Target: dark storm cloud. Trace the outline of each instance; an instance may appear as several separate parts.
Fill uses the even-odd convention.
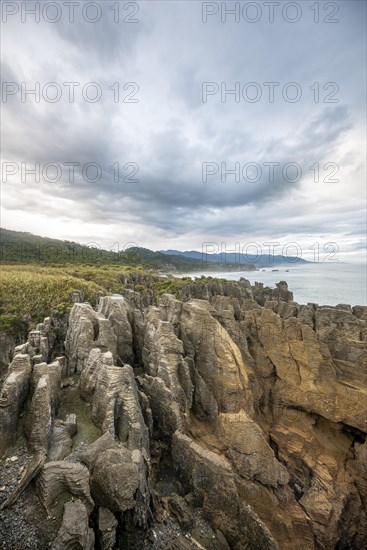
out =
[[[316,26],[307,18],[292,26],[280,20],[272,25],[263,21],[256,25],[222,24],[218,18],[205,25],[201,22],[201,3],[140,2],[139,25],[115,24],[110,12],[98,23],[91,25],[80,19],[71,24],[64,20],[54,25],[23,25],[18,21],[5,26],[3,42],[13,48],[13,57],[4,63],[3,80],[11,82],[79,82],[76,102],[70,103],[64,95],[58,103],[21,101],[18,93],[3,103],[3,160],[9,162],[44,163],[93,162],[100,164],[102,179],[95,183],[82,179],[79,167],[72,183],[65,169],[59,182],[20,180],[19,173],[6,185],[5,212],[10,212],[9,221],[19,212],[19,196],[25,192],[30,198],[21,207],[31,219],[42,208],[55,222],[68,219],[76,236],[79,224],[130,227],[143,231],[149,226],[153,247],[164,231],[173,235],[227,235],[270,233],[274,235],[334,231],[341,237],[360,228],[360,195],[362,191],[363,169],[359,143],[364,112],[360,94],[361,46],[363,36],[352,31],[362,16],[364,7],[359,2],[340,2],[340,24]],[[234,82],[269,81],[284,83],[296,80],[302,89],[302,99],[293,105],[280,97],[272,104],[264,98],[256,104],[221,100],[220,94],[202,103],[202,82],[226,82],[229,90]],[[201,181],[204,162],[225,163],[229,170],[236,164],[257,163],[262,167],[262,178],[253,183],[228,176],[223,183],[220,172]],[[315,103],[310,87],[316,81],[322,83],[336,81],[340,90],[337,104]],[[133,81],[139,85],[139,104],[115,103],[110,85]],[[321,177],[325,163],[338,163],[340,184],[332,186],[314,182],[309,166],[320,163]],[[115,182],[111,166],[118,162],[122,168],[128,161],[139,165],[138,183]],[[98,103],[87,103],[78,93],[86,82],[97,82],[104,92]],[[280,172],[286,163],[298,163],[302,168],[303,178],[296,182],[285,181]],[[280,167],[271,183],[264,162],[278,162]],[[15,29],[23,35],[23,41],[13,39]]]

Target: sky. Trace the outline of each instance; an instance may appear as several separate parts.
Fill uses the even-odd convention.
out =
[[[156,250],[165,249],[249,252],[254,243],[262,252],[291,250],[306,259],[313,258],[317,248],[322,262],[331,252],[343,261],[363,261],[365,257],[366,187],[365,183],[366,123],[366,1],[316,2],[204,2],[193,0],[118,2],[105,0],[98,2],[49,2],[38,7],[35,2],[2,2],[2,150],[1,227],[120,250],[132,244]]]

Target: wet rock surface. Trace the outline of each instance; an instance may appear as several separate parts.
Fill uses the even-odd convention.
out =
[[[124,295],[102,296],[96,311],[75,291],[63,356],[55,342],[54,320],[48,318],[29,333],[27,342],[16,347],[0,388],[0,548],[17,550],[78,548],[111,550],[124,549],[210,550],[275,549],[326,550],[367,548],[366,354],[367,308],[340,304],[334,308],[314,304],[298,305],[283,280],[273,290],[257,284],[201,280],[185,285],[183,302],[167,294],[159,300],[140,300],[138,293],[125,290]]]

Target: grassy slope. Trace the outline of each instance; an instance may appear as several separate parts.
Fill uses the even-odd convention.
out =
[[[85,301],[89,301],[94,307],[97,303],[99,293],[108,294],[121,293],[124,288],[128,287],[141,293],[150,292],[158,296],[168,292],[179,298],[183,289],[191,279],[183,278],[163,277],[140,268],[128,267],[123,267],[116,265],[45,265],[33,264],[2,264],[0,270],[0,331],[9,331],[15,334],[23,333],[54,312],[61,314],[69,312],[72,306],[71,295],[73,290],[79,290],[83,292]],[[201,276],[200,280],[208,279]]]
[[[0,270],[0,331],[9,331],[15,334],[23,333],[54,312],[61,314],[68,313],[72,307],[71,296],[73,290],[79,290],[83,292],[85,301],[89,301],[94,307],[97,303],[99,293],[108,294],[121,293],[124,288],[130,288],[142,294],[149,292],[157,296],[168,292],[181,299],[181,293],[191,279],[160,276],[150,271],[132,267],[123,267],[116,265],[80,265],[2,264]],[[213,279],[201,276],[200,282]]]
[[[63,241],[36,236],[31,234],[0,229],[1,250],[0,259],[0,331],[9,331],[15,334],[26,333],[27,329],[33,326],[54,312],[67,313],[71,307],[71,292],[77,289],[83,292],[85,301],[89,301],[94,306],[100,291],[104,294],[119,293],[127,286],[143,294],[147,291],[157,295],[167,292],[180,297],[181,292],[187,283],[184,279],[165,278],[157,275],[157,271],[183,272],[208,269],[208,264],[200,261],[178,256],[169,256],[141,248],[118,253],[89,247],[68,241]],[[209,264],[212,270],[230,269],[230,264]],[[236,265],[232,267],[237,270],[241,267]]]
[[[128,268],[122,268],[118,266],[76,266],[72,265],[48,266],[33,264],[25,264],[23,265],[2,265],[0,273],[0,330],[18,329],[25,323],[32,324],[42,321],[45,316],[49,316],[51,312],[56,310],[60,313],[65,313],[70,309],[71,305],[70,297],[73,290],[78,289],[84,293],[84,299],[95,305],[98,292],[109,293],[120,292],[123,287],[122,278],[132,270]]]

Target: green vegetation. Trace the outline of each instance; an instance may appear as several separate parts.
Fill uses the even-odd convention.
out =
[[[73,449],[77,447],[82,442],[88,444],[92,443],[101,436],[101,432],[93,422],[92,419],[92,412],[90,404],[83,400],[80,396],[80,386],[76,383],[74,387],[67,387],[62,389],[62,394],[61,403],[59,411],[59,417],[63,418],[70,414],[76,414],[78,425],[78,431],[73,440]],[[75,381],[77,382],[77,376]]]
[[[166,293],[174,295],[178,300],[181,296],[183,290],[188,283],[192,281],[190,277],[185,277],[180,279],[176,279],[172,278],[163,280],[156,282],[154,286],[157,290],[159,296],[160,296]]]
[[[29,328],[43,321],[44,317],[54,314],[62,315],[68,313],[72,306],[71,297],[73,290],[80,290],[83,295],[83,299],[95,306],[101,293],[105,295],[117,293],[121,293],[124,288],[129,288],[140,293],[142,298],[148,295],[152,301],[165,293],[173,294],[178,300],[183,298],[190,285],[203,283],[214,280],[221,282],[226,280],[202,276],[194,283],[190,277],[176,278],[172,276],[160,276],[151,271],[147,271],[139,267],[123,267],[116,265],[76,265],[72,264],[58,265],[43,265],[31,263],[32,264],[1,264],[0,279],[0,331],[6,331],[18,335],[26,335]]]
[[[0,331],[11,333],[15,336],[26,335],[28,330],[48,316],[55,314],[63,315],[69,312],[72,306],[71,297],[73,290],[81,290],[84,300],[95,306],[101,293],[106,294],[121,293],[124,288],[130,288],[140,293],[147,303],[153,303],[161,294],[170,293],[181,299],[187,295],[188,290],[193,283],[189,277],[176,278],[171,275],[165,276],[156,273],[164,271],[192,271],[208,268],[201,261],[180,256],[171,256],[141,248],[131,248],[125,252],[117,253],[70,242],[40,237],[27,233],[23,233],[1,229],[0,292]],[[225,266],[211,263],[210,267],[214,270]],[[202,277],[197,280],[204,283],[213,277]],[[230,266],[225,264],[227,271]]]
[[[126,250],[119,252],[101,249],[96,243],[92,243],[88,246],[73,242],[47,238],[38,236],[28,233],[0,229],[0,240],[1,244],[0,257],[0,263],[8,263],[27,264],[32,263],[50,265],[56,264],[61,265],[105,265],[109,269],[112,264],[121,267],[130,267],[163,272],[184,272],[210,270],[215,271],[222,271],[256,269],[252,264],[236,264],[212,262],[207,262],[182,256],[165,254],[138,247],[131,247]]]
[[[221,278],[217,278],[209,276],[202,276],[200,277],[196,277],[194,282],[190,277],[175,278],[173,277],[162,279],[153,283],[154,288],[157,290],[159,296],[160,296],[166,293],[174,295],[178,299],[183,299],[190,287],[199,285],[207,283],[211,281],[215,281],[219,283],[227,282],[226,279]]]
[[[23,333],[29,325],[34,325],[53,312],[61,314],[67,313],[71,307],[71,295],[73,290],[78,289],[83,293],[84,299],[94,305],[100,292],[104,294],[121,292],[127,275],[131,273],[131,269],[124,269],[117,266],[49,266],[30,264],[23,265],[2,265],[0,275],[0,330],[12,332],[16,334]]]

